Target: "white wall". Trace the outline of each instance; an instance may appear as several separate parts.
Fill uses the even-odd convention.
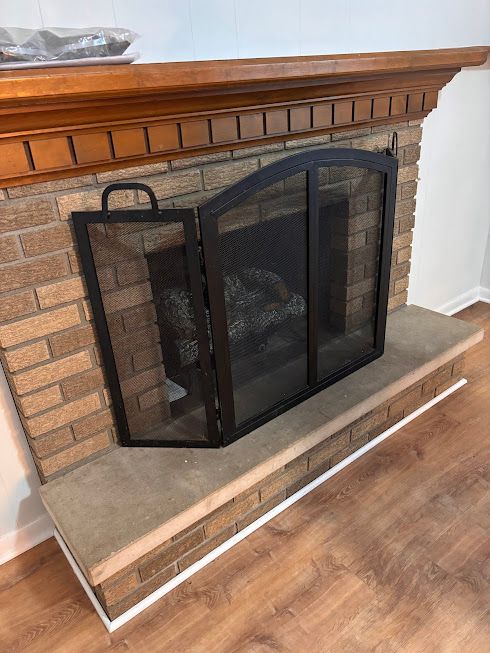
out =
[[[409,297],[410,302],[447,313],[454,312],[463,305],[474,301],[480,294],[481,276],[490,221],[490,65],[475,69],[467,69],[458,74],[440,93],[438,108],[427,117],[424,123],[417,203]]]
[[[416,49],[490,44],[490,0],[372,0],[83,0],[0,0],[0,25],[20,27],[114,25],[132,28],[142,36],[132,48],[141,52],[140,62]],[[432,308],[446,307],[479,284],[489,217],[489,95],[490,73],[488,69],[463,71],[442,91],[439,108],[428,117],[424,129],[420,166],[422,178],[419,186],[410,301]],[[0,467],[2,509],[0,527],[3,542],[19,540],[25,543],[30,528],[37,538],[47,524],[37,497],[34,471],[25,450],[26,446],[4,380],[0,379],[1,450]]]
[[[0,365],[0,564],[45,539],[52,533],[50,521],[45,512],[38,494],[39,480],[23,431],[3,370]]]
[[[481,276],[480,285],[480,290],[482,297],[486,300],[490,302],[490,227],[489,230],[486,247],[486,252]]]

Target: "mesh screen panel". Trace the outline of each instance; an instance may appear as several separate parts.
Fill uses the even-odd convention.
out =
[[[104,224],[89,224],[87,228],[105,313],[131,439],[163,441],[174,440],[205,440],[207,433],[192,295],[189,282],[183,225],[179,223],[149,222],[116,222]]]
[[[307,205],[306,172],[300,172],[255,194],[218,218],[218,246],[222,268],[236,422],[237,426],[307,387]]]
[[[359,167],[330,166],[319,168],[319,301],[318,376],[320,380],[332,372],[374,350],[374,337],[382,216],[384,175],[377,171]]]
[[[199,206],[201,250],[194,209],[159,209],[150,188],[135,184],[129,185],[152,196],[152,211],[140,210],[107,212],[104,200],[101,212],[74,214],[74,223],[118,424],[123,445],[215,446],[228,443],[383,354],[395,201],[397,162],[392,156],[352,150],[316,148],[273,163],[238,182]],[[106,189],[105,199],[115,187]]]

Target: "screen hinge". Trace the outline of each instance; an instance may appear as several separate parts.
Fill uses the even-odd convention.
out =
[[[218,428],[221,434],[222,430],[222,416],[221,409],[217,404],[216,409],[216,419],[218,424]]]
[[[394,131],[392,135],[390,147],[386,148],[385,153],[387,156],[391,156],[395,158],[399,157],[398,156],[398,135],[396,131]]]
[[[198,242],[198,246],[199,264],[201,269],[201,273],[204,277],[205,273],[204,254],[202,245],[200,241]]]

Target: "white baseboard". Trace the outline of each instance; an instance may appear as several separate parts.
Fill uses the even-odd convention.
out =
[[[477,302],[479,299],[479,287],[476,287],[456,297],[452,300],[440,306],[436,310],[441,313],[450,316]]]
[[[8,533],[0,538],[0,565],[10,560],[47,539],[53,535],[53,523],[47,514],[44,514],[35,521],[18,530]]]
[[[455,384],[382,433],[329,470],[304,487],[216,548],[205,556],[114,620],[110,620],[57,530],[54,534],[75,574],[78,578],[100,618],[109,632],[113,632],[128,622],[165,595],[200,570],[266,523],[333,476],[424,412],[466,384],[467,379],[462,379]]]
[[[487,288],[480,285],[479,300],[486,303],[490,303],[490,288]]]
[[[477,287],[465,292],[446,303],[435,309],[438,312],[450,316],[470,306],[479,301],[490,303],[490,289],[478,285]]]

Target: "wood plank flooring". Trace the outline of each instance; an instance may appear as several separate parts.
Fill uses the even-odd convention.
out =
[[[490,643],[490,342],[490,337],[468,354],[466,374],[469,383],[270,522],[111,636],[106,632],[53,538],[0,568],[0,652],[95,653],[100,652],[229,653],[387,653],[394,652],[489,653]],[[490,306],[479,302],[457,316],[490,329]]]

